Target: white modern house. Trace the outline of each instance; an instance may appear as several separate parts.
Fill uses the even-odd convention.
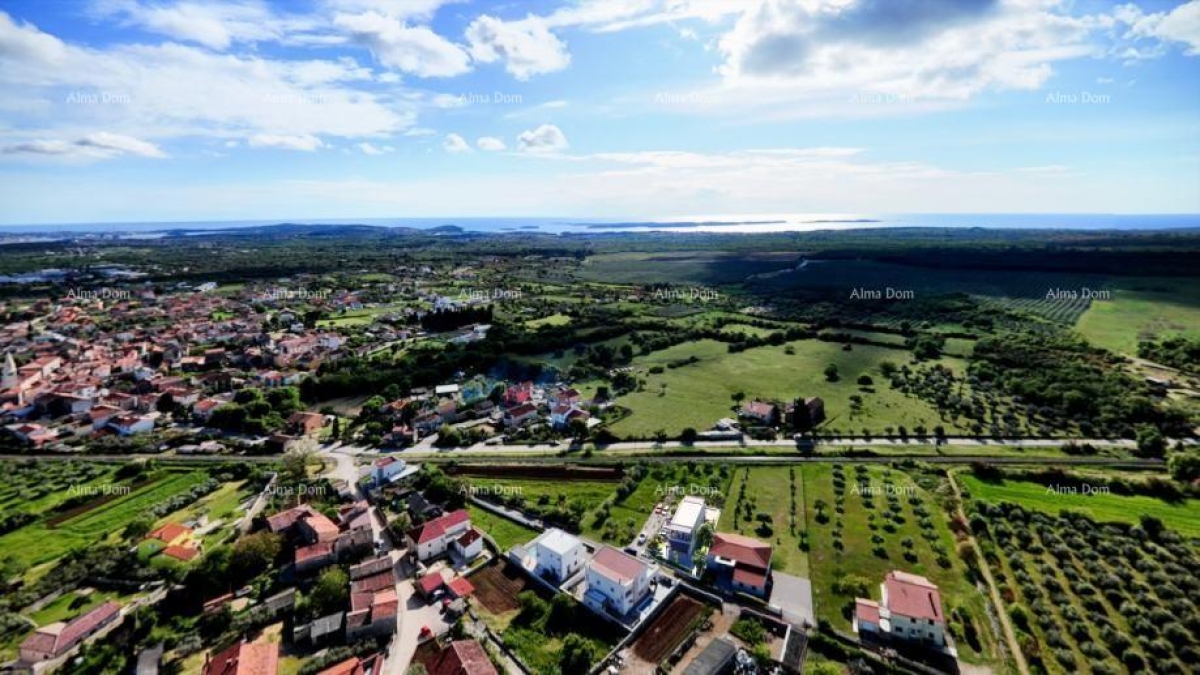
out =
[[[548,577],[561,584],[575,574],[582,568],[585,558],[585,550],[581,540],[559,529],[551,528],[542,533],[532,542],[531,547],[536,560],[535,574],[544,577]]]
[[[668,547],[668,559],[675,563],[688,568],[692,567],[692,558],[695,548],[697,534],[705,521],[706,507],[703,499],[695,496],[687,496],[682,499],[670,521],[664,528]]]
[[[407,465],[404,460],[389,456],[375,460],[372,469],[372,477],[376,485],[384,485],[416,473],[420,467],[413,465]]]
[[[652,593],[651,584],[657,572],[657,567],[609,546],[602,546],[587,565],[586,577],[587,589],[584,595],[584,603],[596,612],[606,612],[619,618],[627,615]]]

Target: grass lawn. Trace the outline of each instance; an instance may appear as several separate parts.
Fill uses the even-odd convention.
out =
[[[1005,480],[995,483],[982,481],[972,475],[960,474],[957,479],[973,499],[995,502],[1009,501],[1054,515],[1065,509],[1083,512],[1098,521],[1138,522],[1141,515],[1148,515],[1158,518],[1168,527],[1188,537],[1200,537],[1200,502],[1191,499],[1185,503],[1173,504],[1152,497],[1105,494],[1060,494],[1047,491],[1046,486],[1031,482]]]
[[[108,600],[121,597],[117,592],[93,590],[89,593],[81,593],[77,591],[66,593],[37,611],[31,614],[30,618],[36,622],[39,627],[59,621],[65,621],[83,614]],[[72,607],[78,599],[80,603]]]
[[[635,490],[623,500],[612,504],[607,520],[598,520],[596,511],[585,514],[582,519],[582,533],[589,538],[617,546],[624,546],[632,541],[656,506],[669,495],[674,494],[680,498],[690,494],[703,497],[708,505],[721,508],[730,498],[729,486],[732,474],[727,468],[708,464],[687,464],[682,458],[679,463],[670,465],[657,464],[651,466]]]
[[[506,551],[514,545],[527,543],[537,536],[537,532],[503,517],[499,516],[472,504],[468,504],[467,509],[470,515],[473,525],[481,529],[493,538],[502,551]]]
[[[806,527],[805,502],[802,490],[803,483],[800,467],[740,467],[735,470],[726,507],[722,512],[717,532],[733,532],[766,541],[773,546],[773,569],[798,576],[810,577],[808,553],[800,549],[801,536]],[[740,495],[745,500],[752,500],[755,505],[749,521],[740,516],[734,506]],[[771,516],[770,531],[762,530],[752,516],[761,512]],[[792,493],[792,475],[794,475],[795,494]]]
[[[186,473],[165,472],[132,492],[76,516],[51,528],[43,520],[0,536],[0,550],[9,551],[20,562],[30,567],[54,560],[74,548],[93,544],[121,531],[127,523],[141,515],[154,506],[205,481],[208,476],[202,471],[193,471]]]
[[[907,351],[855,344],[851,351],[843,351],[841,344],[810,340],[789,343],[796,354],[786,355],[784,346],[766,346],[731,354],[721,342],[703,340],[676,346],[633,359],[636,367],[664,366],[663,374],[648,375],[645,390],[620,397],[617,402],[634,412],[611,427],[618,436],[650,438],[659,428],[676,435],[685,428],[708,429],[719,419],[731,416],[732,393],[743,392],[748,400],[758,398],[788,401],[797,397],[823,397],[828,417],[824,427],[856,432],[865,427],[882,434],[886,426],[929,427],[942,424],[952,431],[954,425],[941,421],[933,406],[890,388],[879,373],[879,364],[885,360],[901,365],[912,358]],[[854,382],[862,374],[870,374],[875,380],[874,393],[866,393]],[[836,365],[841,379],[828,383],[822,371],[830,364]],[[861,412],[850,414],[850,397],[858,394],[864,401]],[[695,356],[700,362],[675,368],[665,368],[668,363]],[[961,374],[964,366],[959,359],[946,358],[941,362]]]
[[[1117,352],[1136,355],[1137,343],[1142,340],[1179,336],[1200,337],[1200,288],[1192,281],[1179,280],[1174,282],[1164,281],[1147,282],[1146,287],[1116,289],[1110,301],[1094,301],[1078,322],[1077,329],[1092,344]],[[1179,286],[1173,289],[1162,287],[1170,282]]]
[[[620,481],[555,481],[549,480],[481,478],[469,476],[459,477],[467,487],[485,497],[489,493],[500,495],[520,494],[527,505],[554,505],[576,501],[583,503],[588,511],[593,509],[614,493]]]
[[[528,329],[535,330],[543,326],[562,326],[571,323],[571,318],[564,314],[558,313],[538,319],[526,321],[524,325]]]
[[[940,505],[931,494],[916,484],[907,473],[871,465],[861,479],[852,461],[841,465],[845,480],[842,513],[838,514],[833,465],[807,465],[803,467],[803,489],[811,548],[809,552],[816,616],[829,620],[836,627],[849,631],[854,595],[864,590],[874,599],[879,600],[879,586],[887,572],[897,569],[925,576],[939,586],[946,615],[953,616],[956,610],[968,616],[979,639],[974,646],[962,638],[964,633],[958,621],[951,621],[961,657],[973,662],[992,661],[995,647],[986,612],[986,599],[967,579],[965,566],[956,555],[954,539]],[[931,522],[932,541],[924,536],[911,498],[919,499]],[[883,515],[892,509],[887,493],[895,495],[901,522],[887,521]],[[937,547],[945,552],[949,567],[939,565]],[[840,520],[843,548],[840,552],[835,543]],[[859,588],[834,592],[838,582]],[[906,557],[906,540],[912,540],[911,557]],[[858,490],[860,480],[866,483],[868,490]]]

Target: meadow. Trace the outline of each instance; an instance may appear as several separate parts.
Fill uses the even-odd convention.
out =
[[[494,540],[502,552],[506,551],[513,546],[527,543],[537,536],[537,532],[472,504],[468,504],[466,508],[470,515],[472,524],[485,532]]]
[[[1110,521],[1137,524],[1142,515],[1148,515],[1159,519],[1168,527],[1188,537],[1200,537],[1200,504],[1195,500],[1172,504],[1150,496],[1105,494],[1062,494],[1048,490],[1046,486],[1038,483],[1005,479],[997,482],[984,481],[972,475],[964,474],[956,477],[972,498],[990,502],[1011,502],[1055,516],[1064,509],[1083,513],[1098,521]]]
[[[807,340],[731,353],[724,343],[702,339],[634,358],[633,365],[644,371],[656,366],[664,367],[662,374],[646,374],[646,389],[619,397],[616,402],[634,413],[612,425],[612,431],[620,437],[651,438],[659,428],[674,436],[688,426],[699,430],[710,429],[721,418],[734,416],[732,394],[742,391],[747,401],[757,398],[790,401],[796,397],[823,397],[828,418],[824,426],[858,434],[864,426],[881,435],[887,427],[924,425],[929,428],[941,423],[951,430],[955,425],[941,421],[935,409],[925,402],[889,388],[878,368],[884,360],[900,365],[912,359],[908,351],[858,344],[846,352],[840,344],[815,340]],[[856,381],[860,375],[869,375],[874,381],[873,392],[863,391]],[[946,357],[940,361],[958,373],[963,372],[962,360]],[[839,379],[831,383],[825,376],[824,369],[831,364],[837,367]],[[666,365],[696,356],[698,363],[671,368]],[[860,396],[863,401],[860,411],[851,411],[851,396]],[[786,353],[789,346],[795,354]]]
[[[1123,354],[1136,355],[1138,341],[1178,336],[1200,337],[1200,287],[1189,280],[1156,280],[1152,286],[1149,282],[1115,289],[1112,300],[1094,302],[1078,321],[1077,330],[1092,344]]]
[[[727,507],[722,512],[717,531],[732,532],[766,541],[773,546],[772,567],[776,570],[803,577],[810,577],[809,557],[801,542],[807,537],[807,518],[801,467],[739,467],[734,472]],[[770,519],[766,525],[754,518],[758,513],[765,513]]]

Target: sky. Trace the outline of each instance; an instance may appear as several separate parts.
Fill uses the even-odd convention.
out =
[[[0,0],[0,224],[351,218],[564,216],[582,218],[721,218],[803,213],[1200,213],[1200,0],[1125,3],[1042,0],[596,0],[519,2],[448,0]]]

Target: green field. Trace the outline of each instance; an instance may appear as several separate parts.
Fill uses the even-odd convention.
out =
[[[51,528],[43,520],[0,536],[0,550],[10,552],[17,561],[30,567],[52,561],[74,548],[88,546],[118,534],[129,522],[142,515],[150,508],[205,481],[208,476],[199,470],[185,473],[165,473],[125,495],[76,516]]]
[[[562,326],[571,323],[571,318],[564,314],[559,313],[537,319],[526,321],[524,325],[528,329],[535,330],[543,326]]]
[[[718,419],[733,416],[731,394],[742,391],[748,400],[758,398],[788,401],[798,397],[818,396],[824,399],[827,416],[825,427],[856,433],[865,427],[880,435],[886,426],[930,427],[943,423],[950,430],[954,425],[940,420],[936,411],[926,403],[891,389],[879,374],[879,364],[887,360],[900,365],[911,359],[907,351],[854,344],[852,351],[844,351],[840,344],[810,340],[789,343],[796,354],[786,355],[784,346],[766,346],[731,354],[724,343],[703,339],[634,358],[633,365],[642,369],[663,365],[664,373],[646,376],[646,389],[620,397],[616,402],[634,413],[612,425],[612,431],[619,436],[648,438],[661,428],[674,436],[687,426],[702,430],[711,428]],[[868,374],[875,380],[874,393],[861,392],[855,381],[862,374]],[[850,398],[854,394],[864,398],[863,410],[855,415],[850,413]],[[829,383],[822,373],[829,364],[837,365],[840,379]],[[667,363],[695,356],[700,362],[671,369]],[[941,362],[961,374],[962,361],[947,357]]]
[[[502,553],[515,545],[527,543],[537,536],[537,532],[505,518],[494,514],[470,503],[467,508],[471,518],[472,524],[485,532],[494,539]]]
[[[680,496],[691,494],[703,497],[709,505],[720,508],[729,495],[730,471],[725,467],[717,467],[712,464],[689,464],[682,460],[677,464],[669,465],[658,464],[652,465],[632,493],[620,502],[614,501],[609,508],[607,519],[599,519],[596,510],[583,515],[582,534],[595,540],[622,546],[632,542],[634,538],[656,506],[672,494]]]
[[[808,553],[800,548],[801,537],[806,527],[805,499],[803,493],[803,480],[800,467],[749,467],[737,469],[734,473],[726,508],[722,512],[717,532],[732,532],[764,540],[773,546],[772,569],[799,576],[810,577]],[[748,521],[740,517],[734,505],[738,499],[744,483],[746,487],[743,498],[756,504],[753,511],[767,513],[771,518],[770,531],[763,529],[752,519]],[[795,487],[794,502],[791,488],[793,474]]]
[[[1200,288],[1193,281],[1181,280],[1178,288],[1144,287],[1115,290],[1113,300],[1092,302],[1090,309],[1080,318],[1076,328],[1092,344],[1120,353],[1136,355],[1138,341],[1178,336],[1200,337]]]
[[[1047,491],[1047,487],[1038,483],[1006,480],[996,483],[982,481],[970,474],[957,477],[972,498],[992,502],[1013,502],[1054,515],[1065,509],[1082,512],[1099,521],[1112,521],[1136,523],[1143,514],[1158,518],[1168,527],[1188,537],[1200,537],[1200,504],[1195,499],[1179,504],[1168,503],[1152,497],[1105,494],[1060,494]]]
[[[987,617],[985,597],[967,579],[965,567],[955,552],[956,543],[937,500],[903,471],[873,466],[860,475],[868,488],[884,494],[854,494],[861,477],[853,463],[846,463],[842,468],[845,479],[842,513],[837,512],[837,494],[834,483],[834,465],[803,466],[803,489],[811,549],[809,553],[816,614],[844,630],[849,630],[854,595],[865,588],[872,598],[879,599],[879,586],[887,572],[897,569],[925,576],[939,586],[947,616],[965,615],[974,629],[967,631],[960,620],[950,620],[951,628],[957,638],[960,655],[971,662],[988,662],[994,659],[995,647]],[[895,494],[902,523],[889,522],[883,515],[891,509],[887,493]],[[925,537],[916,509],[928,511],[932,540]],[[860,585],[857,591],[837,593],[834,586],[840,582]],[[842,550],[837,549],[835,532],[840,519]],[[912,540],[911,556],[906,556],[905,540]],[[963,639],[968,632],[975,636],[973,640]],[[942,554],[948,567],[938,562]],[[756,484],[756,493],[766,489]],[[909,500],[919,499],[919,507]]]
[[[73,591],[65,593],[39,610],[29,615],[39,627],[59,621],[64,621],[87,612],[108,600],[120,598],[118,592],[93,590],[87,594],[77,591]]]

